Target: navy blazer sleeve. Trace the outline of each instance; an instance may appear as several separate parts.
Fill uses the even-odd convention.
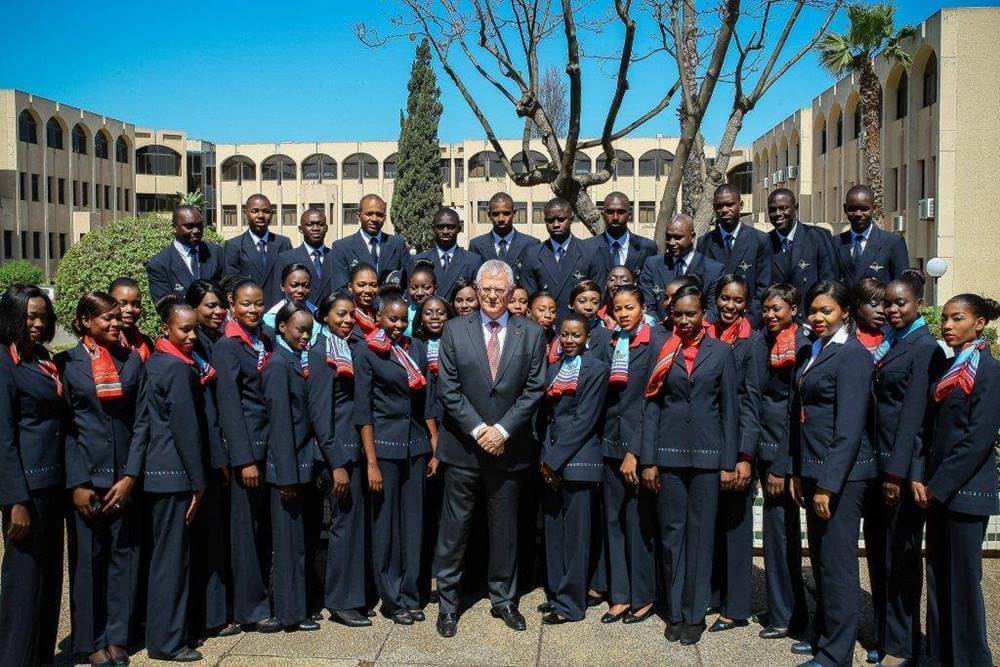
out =
[[[910,473],[911,463],[914,455],[922,450],[924,430],[931,382],[936,378],[931,377],[941,365],[945,354],[939,345],[918,346],[913,352],[910,379],[902,403],[891,455],[884,473],[904,479],[911,479]]]
[[[645,306],[647,312],[655,313],[659,313],[659,305],[657,296],[653,291],[654,279],[653,281],[654,266],[654,262],[658,260],[662,262],[662,256],[656,254],[646,259],[638,276],[638,285],[643,295]]]
[[[252,439],[247,426],[240,397],[241,396],[239,359],[235,355],[239,350],[234,346],[217,344],[213,359],[216,364],[217,399],[220,425],[230,452],[231,465],[235,467],[247,466],[256,463],[251,443]]]
[[[373,398],[374,376],[370,355],[372,354],[366,343],[362,343],[354,348],[353,358],[355,378],[354,425],[358,427],[369,425],[374,425],[374,413]]]
[[[757,245],[755,260],[755,270],[756,284],[750,287],[754,290],[754,296],[749,306],[755,325],[760,327],[763,300],[768,289],[773,283],[772,269],[773,265],[773,256],[769,236],[763,235]]]
[[[240,247],[240,236],[235,237],[227,240],[223,245],[223,275],[240,275],[239,261]]]
[[[150,425],[148,409],[148,401],[149,383],[147,374],[144,366],[140,364],[139,369],[135,408],[136,412],[133,424],[133,434],[130,443],[123,474],[138,478],[142,475],[145,465],[146,453],[149,439]]]
[[[168,267],[166,263],[160,260],[164,259],[161,255],[156,255],[147,262],[145,266],[149,285],[149,292],[154,304],[168,294],[172,293],[173,289],[168,274]]]
[[[297,460],[290,392],[290,373],[295,372],[286,364],[273,359],[265,367],[263,373],[263,386],[269,421],[269,444],[270,462],[274,464],[276,485],[281,486],[289,486],[298,484]]]
[[[533,348],[530,352],[531,356],[529,370],[525,385],[520,395],[498,422],[509,434],[528,429],[544,392],[546,364],[546,352],[544,335],[541,327],[535,327]],[[531,336],[531,328],[526,328],[527,333]],[[508,337],[507,343],[511,342]]]
[[[834,436],[827,453],[821,475],[817,480],[818,487],[834,493],[840,493],[849,475],[857,457],[863,432],[866,427],[871,383],[874,369],[870,355],[862,346],[845,345],[842,353],[846,357],[837,361]]]
[[[202,407],[196,403],[195,396],[197,379],[189,366],[180,362],[165,367],[162,378],[165,384],[164,388],[170,411],[169,425],[176,450],[194,490],[204,489],[206,485],[205,471],[202,459],[202,436],[198,420],[195,416]]]
[[[769,361],[769,351],[762,337],[754,336],[746,344],[750,346],[743,361],[745,365],[740,400],[740,442],[739,453],[751,459],[755,457],[758,443],[760,439],[761,399]]]
[[[740,399],[737,384],[737,378],[735,357],[730,348],[725,356],[722,375],[719,400],[722,422],[722,431],[724,439],[722,450],[721,469],[731,471],[735,469],[738,459],[738,451],[740,447]],[[683,363],[682,357],[679,361]]]
[[[833,237],[829,231],[822,228],[813,226],[809,228],[813,235],[818,247],[819,264],[817,272],[818,280],[835,281],[839,275],[839,263],[836,257],[836,252]]]
[[[331,249],[324,261],[323,272],[324,280],[329,280],[329,285],[330,293],[334,293],[345,286],[350,281],[350,269],[349,262],[347,258],[344,243],[349,236],[332,244]]]
[[[317,445],[328,467],[334,469],[345,466],[349,459],[344,451],[336,444],[335,433],[334,391],[337,380],[336,370],[330,367],[326,362],[325,345],[322,340],[311,348],[309,355],[310,374],[307,380],[307,387],[310,418],[316,438]]]
[[[17,387],[11,374],[3,373],[0,379],[0,505],[6,506],[26,502],[30,499],[28,487],[23,471],[19,448],[19,428]]]
[[[893,242],[890,259],[888,263],[891,279],[894,280],[900,276],[903,272],[909,268],[909,262],[908,249],[904,239],[893,234]]]
[[[535,266],[539,246],[530,246],[523,249],[518,257],[514,261],[513,266],[520,266],[520,270],[514,270],[517,272],[521,286],[525,289],[529,296],[534,294],[540,289],[535,274],[536,267]]]
[[[545,451],[542,460],[552,471],[561,472],[570,460],[576,455],[591,436],[604,412],[603,407],[606,395],[610,370],[606,363],[593,364],[588,374],[581,373],[577,394],[577,404],[569,424],[559,431],[558,442],[552,442],[552,446]]]

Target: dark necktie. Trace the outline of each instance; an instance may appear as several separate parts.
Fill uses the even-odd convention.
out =
[[[497,245],[498,249],[497,251],[498,259],[505,260],[507,256],[509,242],[505,239],[500,239]]]
[[[618,241],[613,241],[611,248],[611,253],[614,266],[615,265],[623,265],[624,263],[620,258],[621,248],[622,250],[622,244]]]
[[[734,235],[730,233],[724,233],[723,237],[725,245],[726,253],[727,255],[731,254],[734,242]]]
[[[865,237],[861,234],[855,234],[852,246],[851,256],[855,265],[860,263],[863,252],[862,243]]]
[[[313,266],[315,273],[315,278],[317,282],[320,280],[322,272],[323,253],[320,249],[316,249],[311,252]]]
[[[789,253],[791,249],[792,240],[786,237],[782,239],[782,252]]]
[[[259,254],[260,263],[262,270],[266,267],[267,259],[267,243],[265,239],[262,238],[256,243]]]
[[[200,260],[197,246],[189,248],[190,268],[192,276],[195,280],[199,280],[201,276],[200,273]]]
[[[379,270],[379,241],[378,237],[372,237],[369,242],[371,254],[373,265],[377,274]]]
[[[555,260],[557,264],[561,262],[561,260],[564,256],[565,250],[562,246],[558,246],[555,251],[554,256],[555,254]]]
[[[441,262],[443,270],[447,271],[448,267],[450,266],[451,258],[451,253],[445,253],[441,258]]]

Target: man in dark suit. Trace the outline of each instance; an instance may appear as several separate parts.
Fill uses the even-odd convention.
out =
[[[499,192],[492,196],[489,202],[487,214],[493,226],[491,232],[474,238],[470,241],[469,250],[479,255],[483,260],[500,259],[508,263],[514,269],[516,279],[520,280],[519,260],[525,249],[538,245],[538,239],[514,230],[514,201],[507,192]]]
[[[908,250],[904,239],[873,224],[874,204],[874,193],[868,185],[859,184],[850,188],[846,194],[843,208],[851,227],[839,235],[836,247],[839,264],[839,279],[850,287],[865,278],[875,278],[886,284],[895,279],[909,267]]]
[[[799,317],[805,318],[805,296],[816,282],[837,280],[837,266],[833,251],[831,234],[825,229],[799,221],[797,201],[793,192],[785,187],[772,191],[768,198],[768,211],[769,219],[774,228],[768,233],[772,255],[772,283],[784,283],[795,287],[801,292],[803,302]]]
[[[175,236],[174,241],[145,263],[145,268],[148,276],[150,295],[154,303],[168,294],[173,293],[183,296],[192,282],[199,279],[216,280],[220,278],[223,270],[223,250],[221,246],[207,243],[202,240],[204,232],[204,224],[201,212],[193,206],[181,205],[172,213],[172,224]]]
[[[280,253],[291,249],[291,242],[287,237],[270,232],[268,228],[272,221],[273,211],[269,198],[262,194],[255,194],[247,199],[243,209],[248,225],[248,230],[224,243],[225,274],[250,277],[262,287],[266,309],[270,307],[282,298],[280,274],[276,269]]]
[[[480,310],[447,322],[440,343],[439,395],[444,407],[435,457],[444,465],[443,502],[434,567],[440,602],[437,630],[443,637],[453,637],[456,633],[460,582],[471,523],[479,489],[485,489],[490,550],[488,573],[491,614],[514,630],[523,631],[527,625],[517,606],[518,507],[522,477],[536,462],[532,432],[533,415],[544,391],[545,341],[543,330],[530,320],[508,314],[507,307],[513,292],[514,276],[509,266],[500,260],[489,260],[480,267],[476,280]]]
[[[545,206],[544,213],[545,225],[550,237],[540,244],[525,250],[521,257],[521,283],[530,295],[539,291],[548,291],[554,296],[557,306],[557,318],[561,321],[562,317],[570,311],[570,295],[574,287],[582,280],[595,278],[595,271],[592,264],[592,252],[582,240],[572,235],[571,227],[574,220],[574,215],[570,203],[561,197],[552,198]]]
[[[631,219],[632,204],[625,194],[615,191],[605,197],[601,213],[605,226],[604,233],[585,240],[583,244],[590,254],[594,267],[594,279],[603,287],[609,272],[615,266],[623,265],[630,269],[634,275],[638,276],[647,258],[659,254],[655,242],[650,239],[629,232],[628,225]]]
[[[456,211],[452,208],[442,207],[435,213],[432,224],[435,241],[434,247],[414,257],[410,270],[420,261],[429,262],[434,268],[437,284],[437,294],[450,302],[456,282],[463,278],[468,284],[474,281],[476,272],[483,261],[482,257],[457,245],[458,235],[462,228],[462,223]]]
[[[356,233],[334,242],[323,268],[324,279],[329,281],[328,289],[331,294],[343,288],[349,283],[351,268],[361,263],[368,263],[375,267],[381,283],[383,277],[394,271],[402,273],[409,261],[408,249],[402,238],[382,231],[386,218],[386,202],[377,194],[366,194],[359,203],[358,218],[361,229]]]
[[[725,274],[738,274],[746,280],[749,290],[748,316],[755,327],[761,325],[761,310],[764,293],[772,283],[771,272],[771,249],[767,235],[761,231],[741,223],[742,199],[738,190],[730,184],[723,184],[716,189],[713,196],[713,205],[717,225],[710,233],[699,238],[696,245],[698,251],[707,257],[723,264]]]
[[[300,246],[279,254],[276,270],[279,280],[286,266],[297,263],[307,267],[311,276],[309,301],[317,306],[329,294],[327,282],[323,280],[322,269],[326,256],[331,250],[325,243],[325,238],[328,231],[328,225],[326,215],[322,208],[310,208],[301,213],[299,228],[303,241]]]
[[[659,320],[665,317],[666,312],[661,301],[667,286],[671,281],[686,275],[697,276],[701,281],[706,297],[709,319],[714,321],[716,312],[715,299],[715,284],[724,273],[724,265],[695,250],[694,220],[690,215],[681,214],[674,217],[666,228],[666,252],[663,256],[658,254],[647,259],[639,276],[638,282],[648,309],[655,309]]]

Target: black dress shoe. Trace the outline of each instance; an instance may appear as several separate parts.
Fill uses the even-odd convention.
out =
[[[247,631],[254,631],[262,633],[273,633],[278,632],[283,629],[282,625],[274,618],[270,618],[266,620],[247,625]]]
[[[318,611],[312,614],[311,614],[309,618],[314,621],[318,622],[324,620],[322,612]]]
[[[749,625],[748,620],[740,620],[736,619],[728,621],[723,621],[721,618],[716,620],[708,630],[710,633],[727,631],[737,627],[745,627]]]
[[[114,649],[113,651],[111,646],[106,650],[110,659],[110,664],[116,667],[124,667],[130,664],[130,659],[128,653],[120,646]]]
[[[558,614],[558,613],[554,611],[543,616],[541,623],[544,625],[558,625],[571,622],[571,620]]]
[[[427,619],[423,610],[417,609],[412,609],[408,611],[410,616],[415,622],[423,622]]]
[[[365,608],[364,615],[368,618],[375,618],[377,614],[374,608],[369,609]]]
[[[655,615],[655,606],[650,606],[648,610],[641,616],[636,614],[630,610],[624,617],[622,622],[625,624],[633,624],[640,623],[647,620],[652,616]]]
[[[550,601],[546,601],[538,605],[537,611],[544,614],[554,611],[554,606]]]
[[[306,619],[296,624],[284,629],[287,631],[315,631],[320,629],[320,625],[315,621],[311,619]]]
[[[493,617],[502,619],[507,626],[513,630],[518,631],[526,631],[526,622],[523,616],[513,604],[508,604],[498,608],[491,608],[490,612]]]
[[[664,635],[668,642],[676,642],[680,640],[683,632],[684,624],[680,622],[675,623],[669,621],[668,620],[664,631]]]
[[[414,625],[414,620],[407,609],[399,609],[388,615],[394,623],[400,625]]]
[[[455,636],[457,631],[457,614],[453,613],[441,612],[438,616],[436,623],[436,628],[439,634],[445,638],[451,638]]]
[[[881,661],[881,657],[880,653],[878,649],[868,649],[866,653],[866,662],[870,664],[876,664]]]
[[[331,610],[330,620],[343,625],[356,628],[361,627],[367,627],[372,625],[372,621],[365,615],[354,609],[346,610]]]
[[[606,595],[599,595],[595,596],[588,593],[587,598],[586,604],[587,608],[591,608],[599,605],[606,601]]]
[[[815,655],[815,649],[813,645],[810,641],[797,641],[792,645],[790,649],[793,654],[800,655]]]
[[[705,623],[693,624],[687,624],[685,623],[683,627],[680,641],[681,645],[688,646],[697,644],[705,630]]]
[[[180,662],[191,662],[203,660],[202,654],[197,650],[186,647],[173,654],[161,654],[153,652],[149,652],[149,657],[156,660]]]
[[[600,622],[603,624],[612,624],[617,622],[623,619],[629,613],[627,609],[626,610],[616,614],[612,614],[611,612],[607,612],[601,617]]]
[[[212,636],[217,637],[225,637],[234,636],[240,634],[242,631],[239,625],[234,623],[229,623],[212,632]]]
[[[434,590],[429,593],[428,602],[431,604],[439,604],[439,595],[437,590]]]
[[[788,637],[789,633],[788,628],[778,628],[769,626],[763,629],[758,633],[760,638],[765,639],[782,639]]]

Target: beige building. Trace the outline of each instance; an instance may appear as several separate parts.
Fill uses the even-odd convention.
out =
[[[876,67],[883,89],[881,148],[885,195],[885,226],[906,238],[913,265],[922,268],[930,258],[942,257],[950,268],[928,295],[939,303],[950,296],[967,290],[1000,297],[995,261],[1000,251],[1000,239],[992,222],[993,212],[984,193],[994,190],[1000,161],[1000,56],[996,32],[1000,25],[1000,8],[943,9],[918,25],[915,36],[902,45],[913,58],[909,69],[879,58]],[[799,197],[801,218],[839,232],[847,225],[842,209],[845,190],[867,180],[857,81],[850,75],[813,99],[810,106],[799,110],[753,142],[752,154],[757,173],[753,183],[754,217],[766,227],[767,194],[780,186],[792,189]]]

